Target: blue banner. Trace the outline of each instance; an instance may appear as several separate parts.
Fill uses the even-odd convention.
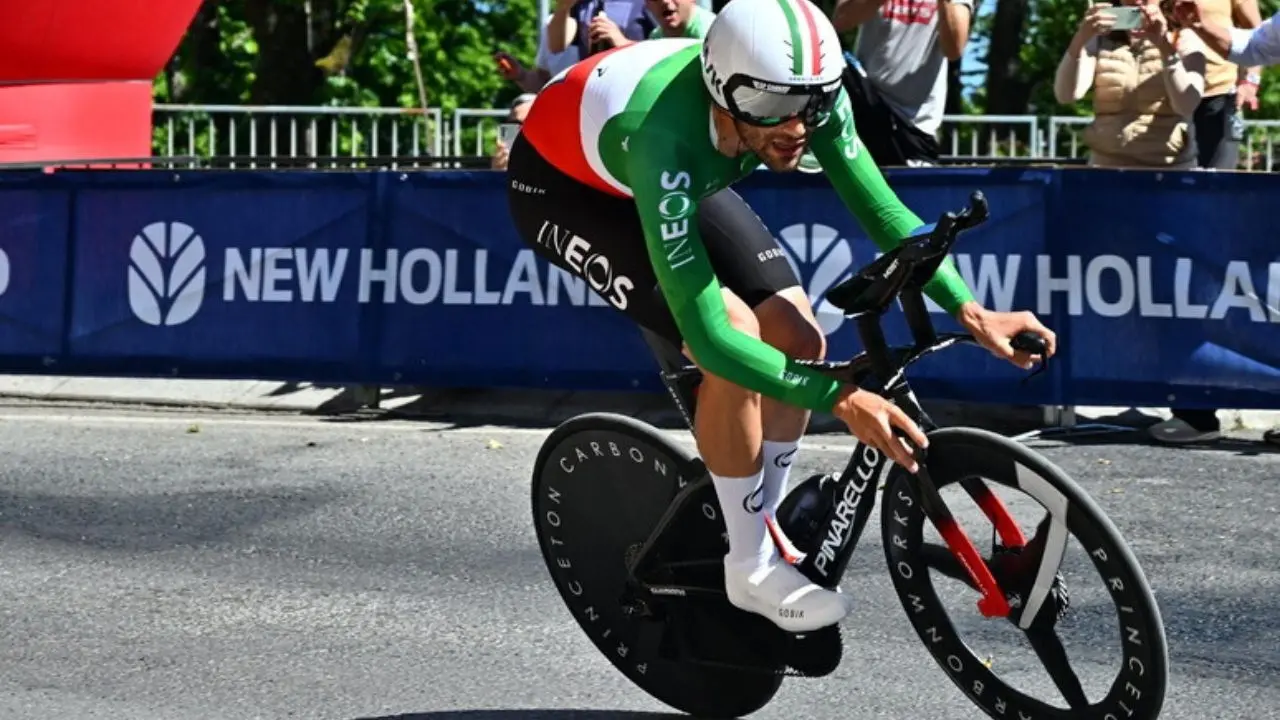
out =
[[[0,372],[268,379],[465,387],[530,387],[572,390],[660,390],[656,364],[636,328],[577,278],[549,265],[522,242],[510,220],[502,173],[207,172],[124,171],[0,175]],[[1280,193],[1280,181],[1265,174],[1080,170],[948,168],[889,171],[889,182],[925,223],[965,206],[974,189],[987,195],[992,217],[957,242],[953,260],[986,308],[1033,311],[1060,336],[1060,355],[1047,374],[1023,385],[1023,372],[977,348],[952,349],[919,362],[911,376],[921,396],[980,402],[1255,408],[1280,408],[1280,252],[1271,236],[1269,211]],[[813,302],[833,360],[861,351],[854,325],[821,300],[825,292],[880,252],[822,175],[754,173],[738,188],[779,242]],[[886,320],[891,342],[909,339],[900,311]],[[954,321],[932,306],[938,329],[957,329]]]
[[[1280,249],[1269,226],[1280,184],[1264,174],[1063,171],[1061,177],[1064,212],[1059,214],[1056,252],[1038,261],[1036,311],[1070,319],[1064,370],[1070,379],[1063,397],[1067,404],[1103,404],[1122,397],[1125,404],[1206,408],[1272,406],[1280,395]]]
[[[210,375],[251,373],[256,366],[325,368],[339,376],[358,365],[362,350],[358,307],[369,276],[381,271],[379,254],[368,247],[373,177],[351,174],[258,174],[246,182],[240,173],[188,173],[174,180],[159,173],[119,173],[110,181],[91,182],[76,190],[73,270],[69,350],[78,362],[98,361],[116,368],[140,364]]]
[[[21,176],[22,181],[0,181],[0,358],[0,362],[15,370],[40,369],[63,353],[63,337],[72,195],[67,190],[54,187],[42,177]]]

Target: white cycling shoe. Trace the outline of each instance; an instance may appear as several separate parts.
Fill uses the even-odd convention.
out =
[[[754,562],[744,564],[725,561],[725,581],[728,600],[737,608],[766,617],[782,629],[792,633],[811,632],[837,623],[852,610],[852,599],[834,590],[829,590],[813,583],[797,569],[775,553],[769,563],[761,566]]]

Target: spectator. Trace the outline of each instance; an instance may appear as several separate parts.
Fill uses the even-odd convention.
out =
[[[1236,169],[1240,162],[1239,144],[1243,139],[1244,126],[1240,112],[1245,104],[1255,111],[1258,106],[1257,94],[1260,83],[1260,67],[1238,68],[1206,43],[1205,52],[1206,61],[1204,97],[1195,109],[1193,120],[1199,167],[1226,170]],[[1171,408],[1173,418],[1155,425],[1148,430],[1152,438],[1160,442],[1177,443],[1199,442],[1216,439],[1220,434],[1221,426],[1214,409]],[[1202,0],[1198,15],[1213,23],[1231,27],[1233,19],[1240,28],[1256,28],[1262,23],[1256,0]],[[1188,25],[1178,12],[1180,24]]]
[[[1250,9],[1245,9],[1245,23],[1251,30],[1240,28],[1233,29],[1221,12],[1213,13],[1211,0],[1177,2],[1175,11],[1182,22],[1196,32],[1210,50],[1233,61],[1263,63],[1280,63],[1280,38],[1274,17],[1265,22],[1251,22],[1249,15]],[[1174,418],[1151,428],[1153,438],[1164,442],[1181,443],[1211,440],[1220,436],[1220,423],[1214,411],[1174,409]],[[1280,428],[1272,428],[1264,433],[1263,440],[1280,446]],[[1257,13],[1256,4],[1252,9],[1253,15]],[[1254,93],[1258,83],[1254,81]],[[1256,72],[1259,68],[1248,68]]]
[[[1202,17],[1200,5],[1196,0],[1180,0],[1174,6],[1179,18],[1197,33],[1207,45],[1237,64],[1250,63],[1260,65],[1271,65],[1280,63],[1280,28],[1277,24],[1278,13],[1252,29],[1238,29]]]
[[[631,44],[646,39],[657,25],[645,11],[644,0],[556,0],[556,5],[549,24],[547,34],[550,51],[558,53],[570,47],[577,48],[580,58],[584,59],[600,51]]]
[[[672,38],[703,38],[711,22],[715,18],[715,13],[698,5],[694,0],[646,0],[647,9],[657,21],[658,25],[650,35],[650,40],[665,37]]]
[[[851,100],[858,134],[864,146],[879,165],[934,165],[939,159],[940,147],[936,136],[945,111],[948,88],[948,62],[959,62],[968,42],[974,0],[838,0],[833,11],[833,24],[840,33],[859,29],[845,80]]]
[[[514,125],[518,128],[523,122],[526,117],[533,102],[537,96],[533,93],[526,93],[519,96],[511,103],[508,114],[503,121],[503,125]],[[491,160],[491,169],[505,170],[507,166],[509,149],[508,145],[503,141],[501,131],[495,145],[495,150]]]
[[[1058,66],[1054,86],[1056,100],[1064,104],[1081,100],[1092,86],[1094,119],[1084,133],[1084,140],[1090,151],[1089,164],[1098,167],[1159,167],[1169,169],[1189,169],[1197,167],[1196,139],[1191,128],[1192,118],[1204,92],[1206,62],[1203,44],[1194,33],[1171,28],[1168,14],[1155,0],[1123,0],[1123,5],[1140,7],[1142,25],[1134,31],[1112,31],[1116,18],[1108,4],[1090,5]]]
[[[525,93],[536,93],[553,77],[579,60],[580,56],[576,47],[571,46],[560,52],[551,52],[549,39],[551,18],[547,18],[547,31],[542,34],[533,69],[526,68],[510,55],[504,52],[495,53],[495,59],[499,64],[501,74],[508,80],[515,83]]]
[[[1206,44],[1205,49],[1206,63],[1204,96],[1194,114],[1194,128],[1198,151],[1198,163],[1199,167],[1229,170],[1239,167],[1239,144],[1243,137],[1243,124],[1239,113],[1246,104],[1252,111],[1258,108],[1257,94],[1261,80],[1261,67],[1238,67]],[[1201,0],[1199,14],[1211,23],[1231,26],[1234,20],[1236,27],[1248,29],[1259,27],[1261,20],[1257,0]]]

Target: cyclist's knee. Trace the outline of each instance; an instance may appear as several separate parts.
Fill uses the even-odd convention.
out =
[[[748,305],[728,289],[722,289],[722,294],[729,322],[732,327],[738,331],[756,338],[761,338],[761,325],[756,315]],[[687,344],[682,347],[684,355],[697,365],[706,373],[706,371],[692,354]]]
[[[779,349],[789,356],[799,359],[814,360],[820,360],[825,358],[826,349],[826,337],[815,321],[806,321],[791,323],[787,330],[787,338]]]
[[[807,298],[798,287],[795,293],[783,291],[758,305],[755,310],[760,326],[762,339],[791,357],[800,359],[819,360],[825,358],[826,338],[815,318]]]

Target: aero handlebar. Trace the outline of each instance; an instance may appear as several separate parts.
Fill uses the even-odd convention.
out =
[[[851,277],[832,288],[826,295],[827,301],[857,321],[858,331],[873,371],[883,383],[895,376],[910,359],[938,345],[939,339],[924,301],[922,289],[945,260],[960,233],[982,224],[989,218],[988,204],[980,190],[971,194],[968,207],[958,212],[945,212],[938,222],[905,239],[900,245],[859,270]],[[886,342],[880,320],[895,299],[899,299],[914,342],[913,352],[903,359],[895,360]],[[1024,332],[1011,339],[1013,349],[1043,356],[1047,349],[1045,341],[1033,332]],[[951,339],[973,341],[968,334],[948,334]]]

